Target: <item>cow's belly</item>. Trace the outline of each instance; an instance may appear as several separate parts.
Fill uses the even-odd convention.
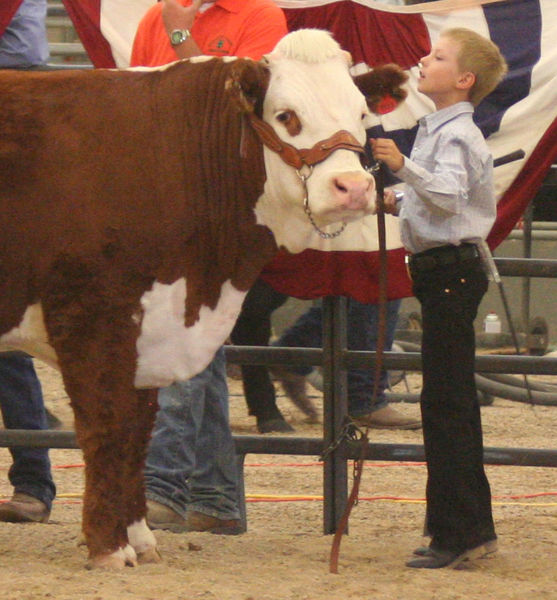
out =
[[[28,307],[25,312],[22,320],[19,325],[0,337],[0,351],[20,350],[38,358],[44,362],[58,369],[58,361],[56,353],[54,349],[49,343],[43,317],[43,312],[41,304],[37,303]]]
[[[218,348],[222,345],[230,333],[238,316],[246,293],[235,289],[229,281],[223,284],[218,304],[213,310],[205,306],[201,308],[197,322],[192,327],[185,327],[186,282],[183,278],[170,285],[155,283],[150,291],[146,292],[141,299],[143,314],[141,320],[141,332],[137,341],[138,361],[135,382],[136,387],[164,387],[176,381],[185,380],[200,372],[209,364]]]
[[[238,316],[246,292],[237,291],[228,281],[223,284],[219,301],[214,311],[205,306],[201,308],[198,321],[192,327],[185,327],[186,282],[183,278],[169,285],[156,283],[141,299],[143,312],[140,317],[141,329],[137,342],[138,357],[135,380],[136,388],[164,387],[176,381],[185,380],[200,372],[209,364],[218,348],[222,345],[230,333]],[[56,352],[48,341],[41,303],[28,307],[19,326],[0,336],[0,351],[22,350],[54,367],[59,368]]]

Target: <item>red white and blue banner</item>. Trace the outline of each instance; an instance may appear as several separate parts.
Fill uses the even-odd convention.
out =
[[[314,27],[329,29],[342,46],[350,51],[358,68],[394,61],[410,71],[410,97],[399,109],[381,118],[380,127],[397,141],[405,152],[409,151],[414,136],[417,119],[433,109],[428,100],[416,91],[416,65],[445,27],[460,26],[468,27],[492,39],[501,49],[511,68],[505,82],[478,107],[475,115],[495,158],[519,149],[525,150],[524,159],[496,168],[496,191],[499,203],[499,217],[490,238],[495,246],[508,234],[535,193],[552,162],[557,159],[557,0],[441,0],[409,6],[390,5],[369,0],[276,0],[286,13],[290,29]],[[127,66],[136,26],[144,12],[153,4],[153,0],[63,0],[96,67]]]
[[[468,27],[497,42],[509,65],[509,72],[504,82],[477,108],[475,117],[486,138],[495,159],[520,149],[524,151],[524,158],[495,168],[495,183],[498,202],[498,217],[489,238],[491,247],[497,246],[517,223],[557,156],[557,0],[441,0],[408,6],[390,5],[369,0],[275,0],[285,11],[290,29],[316,27],[330,30],[343,48],[352,52],[355,72],[388,62],[396,62],[409,72],[409,95],[407,101],[394,111],[377,119],[377,125],[370,130],[370,136],[386,136],[394,138],[405,154],[409,153],[416,132],[418,119],[433,110],[433,104],[416,90],[418,60],[426,54],[443,29],[456,26]],[[127,67],[137,23],[155,0],[62,0],[95,67]],[[324,284],[311,294],[296,291],[295,286],[284,291],[303,298],[330,293],[350,293],[350,283],[346,287]],[[409,289],[402,273],[394,281],[390,296],[407,295]],[[6,21],[8,12],[14,11],[21,0],[3,0],[0,10],[0,26]],[[322,253],[314,250],[302,254],[319,262]],[[396,262],[402,272],[401,253],[391,246],[390,255],[397,255]],[[313,269],[320,279],[330,266],[331,255],[326,270]],[[373,292],[366,292],[367,301],[372,301]],[[377,247],[370,247],[368,254],[376,254]],[[307,270],[301,285],[308,285]],[[329,278],[339,280],[338,274]]]

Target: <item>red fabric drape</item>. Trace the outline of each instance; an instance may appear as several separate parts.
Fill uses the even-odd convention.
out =
[[[307,8],[283,9],[287,18],[288,27],[290,31],[306,27],[325,29],[330,30],[341,46],[350,50],[355,64],[363,62],[372,67],[382,64],[394,62],[406,69],[417,64],[420,58],[428,53],[431,45],[428,31],[420,14],[413,14],[404,15],[372,10],[365,6],[350,2],[343,1],[321,6]]]
[[[1,37],[17,11],[19,7],[23,0],[2,0],[2,4],[0,8],[0,37]]]
[[[100,33],[100,26],[101,0],[94,0],[83,3],[79,6],[75,0],[63,0],[63,3],[90,58],[95,67],[100,68],[115,68],[116,64],[113,57],[110,45]]]
[[[379,252],[339,251],[322,251],[308,249],[300,253],[293,255],[282,251],[265,267],[261,275],[262,279],[279,292],[302,299],[311,299],[331,295],[346,295],[364,303],[377,302],[379,288]],[[411,285],[404,263],[405,250],[400,248],[387,252],[387,267],[389,275],[387,281],[387,298],[392,299],[412,296]]]
[[[497,218],[487,241],[492,249],[498,246],[506,237],[514,227],[537,192],[552,164],[557,161],[557,119],[555,119],[537,145],[535,149],[516,178],[499,201],[497,208]]]

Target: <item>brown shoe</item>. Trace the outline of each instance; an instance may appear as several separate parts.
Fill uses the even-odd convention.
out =
[[[319,423],[319,418],[318,413],[312,402],[307,395],[306,379],[305,376],[294,373],[287,370],[282,367],[273,367],[270,369],[274,377],[279,380],[285,393],[299,410],[300,409],[308,418],[308,421],[312,423]]]
[[[159,502],[151,500],[147,500],[147,510],[146,521],[150,529],[158,529],[167,530],[176,533],[180,533],[188,531],[186,520],[174,510],[167,506]]]
[[[414,430],[421,428],[421,420],[414,418],[405,416],[390,406],[385,407],[366,414],[355,417],[351,417],[355,424],[362,428],[389,429]]]
[[[223,535],[238,535],[244,533],[245,529],[240,520],[236,519],[221,519],[196,511],[189,511],[187,514],[186,523],[188,531],[205,532]]]
[[[38,499],[27,494],[15,492],[10,500],[0,505],[0,521],[16,523],[27,522],[47,523],[50,515],[50,511],[44,503]]]

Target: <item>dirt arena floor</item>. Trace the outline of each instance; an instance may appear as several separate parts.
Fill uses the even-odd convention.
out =
[[[338,575],[329,573],[329,555],[333,536],[323,536],[322,469],[315,457],[248,455],[245,468],[248,520],[248,532],[240,536],[156,532],[164,562],[116,572],[85,571],[86,549],[79,545],[83,473],[81,452],[74,450],[50,450],[58,495],[48,525],[0,524],[0,600],[10,600],[374,600],[557,600],[557,470],[550,468],[488,466],[500,550],[493,558],[479,560],[460,570],[415,571],[404,566],[413,548],[420,544],[424,513],[425,467],[421,464],[367,462],[364,470],[359,503],[352,512],[349,535],[342,540]],[[486,446],[502,447],[555,448],[557,407],[536,407],[497,398],[493,404],[482,408]],[[41,363],[36,363],[48,406],[63,421],[65,429],[72,427],[72,417],[58,374]],[[231,378],[231,421],[236,434],[256,434],[254,419],[248,416],[238,380]],[[281,408],[300,436],[321,436],[321,426],[307,424],[286,398],[280,397]],[[421,432],[371,431],[372,442],[421,444]],[[6,474],[11,462],[8,450],[0,448],[0,501],[12,495]],[[397,404],[399,410],[416,415],[417,404]],[[408,376],[412,390],[419,390],[420,375]],[[315,402],[321,404],[320,394],[315,391]]]

